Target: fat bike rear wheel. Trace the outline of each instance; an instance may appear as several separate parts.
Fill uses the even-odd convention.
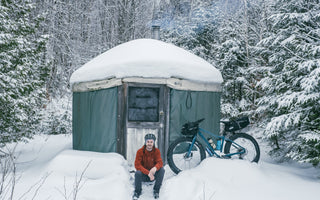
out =
[[[225,145],[224,152],[226,155],[229,154],[235,154],[229,157],[231,158],[235,158],[245,160],[247,160],[251,162],[258,162],[260,158],[260,149],[258,144],[256,140],[251,136],[245,133],[238,133],[230,137],[230,138],[234,143],[227,141]]]

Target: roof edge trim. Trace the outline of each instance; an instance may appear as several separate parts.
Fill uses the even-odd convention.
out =
[[[176,78],[151,78],[133,77],[129,77],[127,78],[115,78],[106,80],[102,80],[87,82],[74,83],[72,86],[72,92],[80,92],[93,91],[98,90],[105,89],[122,85],[124,82],[129,83],[138,83],[155,84],[159,84],[166,85],[172,89],[183,90],[198,91],[202,91],[221,92],[221,85],[220,83],[204,82],[199,82]]]

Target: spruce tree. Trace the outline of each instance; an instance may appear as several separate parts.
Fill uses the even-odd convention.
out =
[[[25,137],[30,137],[34,132],[34,130],[40,118],[38,114],[45,98],[45,83],[47,75],[47,68],[45,64],[44,52],[45,44],[45,39],[37,35],[38,23],[40,19],[31,15],[34,8],[30,1],[14,0],[1,0],[0,5],[0,109],[0,144],[6,142],[15,141]]]
[[[303,162],[309,162],[318,165],[320,160],[320,71],[320,17],[319,13],[320,7],[319,0],[305,1],[307,0],[277,0],[273,7],[274,12],[268,19],[269,33],[270,35],[261,41],[259,45],[261,57],[265,58],[265,64],[267,68],[259,84],[264,96],[259,101],[259,111],[260,117],[266,119],[266,136],[272,143],[273,149],[272,153],[280,158],[287,158],[297,160]]]
[[[215,51],[217,61],[217,65],[221,71],[224,79],[222,97],[222,110],[223,117],[236,117],[240,115],[251,115],[251,109],[254,109],[255,97],[255,90],[254,86],[255,78],[251,74],[255,72],[256,64],[251,60],[255,57],[252,55],[253,47],[257,42],[256,35],[254,38],[253,36],[259,28],[251,18],[259,18],[256,10],[258,6],[250,4],[251,1],[246,0],[244,1],[238,2],[237,6],[235,7],[226,3],[220,10],[224,10],[223,14],[224,14],[222,22],[219,27],[219,38],[216,50]]]
[[[244,46],[239,34],[239,26],[233,20],[233,18],[228,18],[220,25],[219,34],[219,42],[217,50],[216,48],[217,60],[217,65],[220,69],[224,80],[223,84],[222,99],[222,113],[224,117],[236,116],[240,114],[241,110],[240,105],[243,99],[243,86],[246,85],[247,80],[244,77],[246,65],[245,46]]]

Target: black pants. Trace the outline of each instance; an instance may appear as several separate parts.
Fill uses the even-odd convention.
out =
[[[142,182],[151,182],[149,176],[144,174],[140,171],[136,171],[135,176],[135,192],[141,194],[142,186]],[[163,179],[165,171],[162,166],[155,174],[155,182],[153,190],[158,193],[162,184]]]

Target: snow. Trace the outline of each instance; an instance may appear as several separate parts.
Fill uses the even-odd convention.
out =
[[[296,39],[296,35],[294,34],[292,35],[288,38],[284,40],[279,44],[284,45],[290,44]]]
[[[320,140],[320,134],[316,134],[315,134],[311,132],[307,132],[304,134],[298,136],[306,140],[307,141],[316,140]],[[320,133],[320,131],[318,132]]]
[[[54,135],[48,136],[38,135],[27,143],[18,143],[17,147],[13,144],[7,148],[15,148],[17,159],[17,174],[19,178],[15,188],[14,199],[32,199],[32,198],[41,200],[46,199],[72,199],[75,194],[74,188],[78,182],[79,188],[76,199],[105,200],[127,200],[131,198],[134,189],[133,184],[133,173],[129,173],[127,162],[121,155],[114,153],[102,153],[72,150],[71,143],[72,135]],[[187,200],[210,199],[228,200],[232,199],[247,200],[285,200],[318,199],[320,195],[320,170],[307,165],[279,164],[274,164],[264,152],[261,161],[257,164],[239,160],[228,160],[213,158],[207,158],[196,168],[182,172],[175,176],[168,166],[165,166],[166,174],[160,193],[160,199],[171,200],[182,199]],[[144,184],[141,200],[147,200],[152,199],[152,184]],[[265,148],[262,144],[261,149]]]
[[[118,78],[118,79],[130,77],[157,78],[176,78],[189,80],[199,82],[218,83],[222,83],[222,77],[220,72],[212,65],[201,58],[187,51],[173,45],[158,40],[148,39],[136,39],[115,47],[96,57],[81,67],[73,73],[70,79],[71,84],[85,82]]]

